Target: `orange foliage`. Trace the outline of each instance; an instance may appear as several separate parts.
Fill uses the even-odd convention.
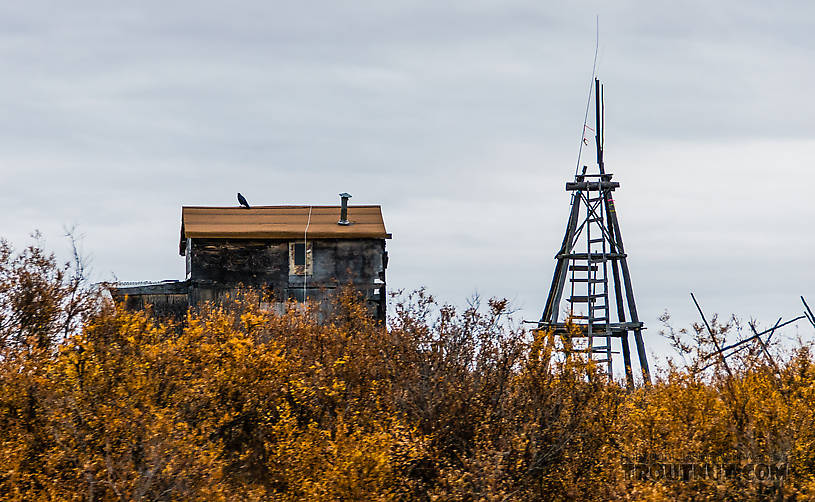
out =
[[[719,365],[698,374],[702,338],[686,354],[695,359],[686,366],[667,368],[651,389],[625,390],[578,357],[551,358],[551,334],[528,334],[510,323],[506,301],[476,302],[464,311],[439,305],[422,290],[397,303],[387,328],[375,322],[350,290],[336,297],[334,310],[319,323],[294,305],[282,316],[264,310],[251,292],[225,303],[192,310],[181,324],[158,319],[149,312],[129,312],[78,282],[74,265],[63,267],[35,246],[16,256],[5,243],[0,248],[0,492],[7,499],[166,500],[627,500],[726,498],[808,497],[815,488],[815,366],[806,345],[775,361],[779,369],[750,353],[733,362],[732,376]],[[736,479],[657,480],[626,477],[626,459],[689,459],[701,462],[771,459],[790,466],[784,483]]]

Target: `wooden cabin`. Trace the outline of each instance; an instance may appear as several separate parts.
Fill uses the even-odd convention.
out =
[[[386,309],[386,271],[388,260],[385,242],[392,237],[385,228],[380,205],[347,206],[348,194],[343,194],[342,205],[336,206],[182,207],[179,253],[186,258],[186,279],[182,281],[165,281],[153,283],[117,283],[111,289],[115,297],[126,300],[127,307],[138,308],[150,304],[157,313],[183,312],[189,306],[208,301],[216,301],[240,286],[250,287],[272,294],[279,309],[287,299],[322,303],[339,287],[350,284],[362,294],[375,317],[384,320]]]

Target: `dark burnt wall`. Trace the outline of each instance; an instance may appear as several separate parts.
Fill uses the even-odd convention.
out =
[[[187,273],[190,283],[190,303],[195,304],[204,301],[213,301],[238,284],[263,289],[281,300],[291,298],[302,301],[304,281],[303,275],[289,275],[289,240],[189,239],[187,243]],[[375,317],[385,319],[385,270],[387,263],[384,239],[324,239],[310,241],[313,262],[312,273],[306,277],[307,295],[311,301],[324,301],[338,285],[354,284],[371,304]]]
[[[189,239],[188,244],[188,276],[192,281],[218,284],[229,287],[239,283],[249,286],[259,287],[273,285],[283,289],[288,279],[288,241],[208,239]]]
[[[272,284],[284,286],[289,284],[302,286],[303,276],[289,275],[289,241],[274,240],[190,239],[187,251],[189,256],[188,275],[192,281],[210,281],[225,285],[241,284],[257,286]],[[373,283],[376,278],[384,282],[384,261],[385,245],[382,239],[329,240],[312,240],[313,274],[307,277],[309,284],[329,286],[350,283]]]
[[[331,240],[324,239],[311,241],[313,261],[313,273],[305,278],[301,275],[288,275],[288,296],[302,302],[304,294],[303,289],[305,279],[307,288],[307,295],[310,302],[316,301],[328,307],[335,288],[350,284],[354,285],[362,294],[369,306],[372,316],[384,321],[386,312],[385,273],[387,262],[387,254],[385,250],[385,241],[380,239]]]
[[[188,294],[156,294],[154,295],[138,295],[128,296],[125,303],[126,308],[133,310],[140,310],[149,306],[153,314],[161,318],[171,318],[177,320],[182,320],[187,311],[188,303]]]
[[[122,286],[114,286],[108,290],[115,300],[124,302],[125,307],[132,310],[139,310],[150,306],[151,310],[156,316],[164,318],[182,319],[186,313],[188,304],[188,286],[186,282],[174,281],[166,281],[162,283],[144,285]]]
[[[350,283],[364,285],[373,284],[376,279],[384,282],[384,257],[385,247],[384,240],[369,239],[342,240],[338,239],[330,240],[326,239],[311,241],[313,261],[313,274],[306,277],[307,285],[316,287],[321,286],[331,287]],[[286,278],[291,287],[302,287],[305,276],[291,275]]]

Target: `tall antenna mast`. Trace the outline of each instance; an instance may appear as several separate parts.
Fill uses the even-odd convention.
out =
[[[595,112],[596,138],[597,162],[599,168],[600,174],[605,174],[603,155],[603,137],[604,121],[603,112],[602,89],[599,79],[595,78],[595,102],[596,114]]]

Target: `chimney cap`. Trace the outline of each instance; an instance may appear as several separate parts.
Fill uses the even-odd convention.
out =
[[[345,192],[341,193],[338,195],[343,198],[350,198],[352,197],[351,194],[349,194]]]

